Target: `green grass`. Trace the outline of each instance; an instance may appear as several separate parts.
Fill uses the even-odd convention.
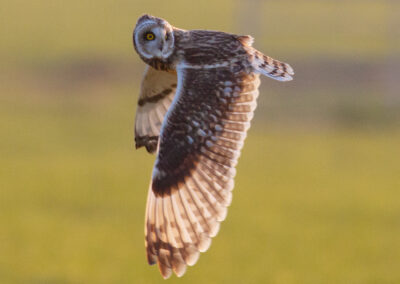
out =
[[[154,157],[141,150],[136,152],[133,146],[134,84],[98,82],[77,87],[57,88],[57,93],[47,84],[33,83],[25,79],[26,85],[2,86],[4,94],[13,91],[12,96],[2,96],[0,107],[0,187],[0,252],[0,283],[151,283],[162,282],[156,267],[148,267],[145,258],[143,224],[146,194]],[[400,260],[399,228],[400,204],[399,155],[400,132],[394,129],[377,132],[338,130],[323,131],[268,127],[258,119],[251,130],[239,163],[233,202],[227,218],[208,252],[202,255],[198,263],[181,279],[174,278],[172,282],[197,283],[399,283],[398,264]]]

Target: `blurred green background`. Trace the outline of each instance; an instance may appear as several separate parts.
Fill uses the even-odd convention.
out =
[[[146,195],[154,157],[142,150],[134,151],[133,124],[137,97],[144,64],[133,51],[131,33],[138,17],[145,12],[165,18],[175,26],[188,29],[217,29],[239,34],[251,34],[256,38],[255,47],[274,58],[291,63],[296,72],[295,81],[284,84],[263,78],[258,109],[239,163],[233,202],[227,218],[208,252],[202,255],[195,267],[189,269],[183,278],[171,277],[171,283],[400,283],[400,90],[400,2],[394,0],[310,1],[306,0],[288,1],[229,0],[219,1],[153,1],[149,0],[45,1],[1,0],[0,17],[0,283],[163,283],[156,267],[148,267],[145,258],[143,224]]]

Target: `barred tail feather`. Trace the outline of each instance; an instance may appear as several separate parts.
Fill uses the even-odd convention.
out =
[[[281,81],[289,81],[293,80],[294,73],[293,69],[289,64],[281,62],[263,54],[255,49],[254,58],[254,66],[255,70],[261,74],[276,80]]]

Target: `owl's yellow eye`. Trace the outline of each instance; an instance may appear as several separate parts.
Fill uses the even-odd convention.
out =
[[[145,39],[149,41],[151,41],[155,39],[155,37],[154,33],[150,32],[147,32],[145,35]]]

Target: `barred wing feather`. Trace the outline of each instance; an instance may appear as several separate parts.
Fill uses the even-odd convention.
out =
[[[178,68],[178,87],[177,94],[162,124],[159,149],[148,194],[145,225],[145,242],[148,261],[151,265],[157,263],[164,278],[168,278],[174,272],[179,276],[184,274],[187,266],[195,265],[200,253],[208,250],[212,239],[218,232],[220,224],[225,218],[232,199],[232,190],[234,186],[235,169],[254,111],[258,94],[259,76],[239,65],[237,66],[223,66],[212,68]]]

